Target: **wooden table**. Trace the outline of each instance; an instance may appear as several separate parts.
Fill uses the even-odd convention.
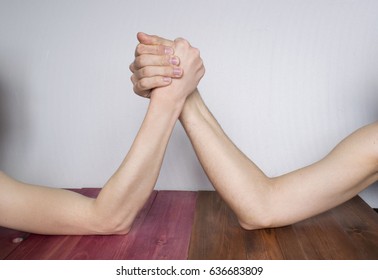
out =
[[[6,231],[2,238],[0,236],[0,257],[7,259],[89,259],[93,260],[120,259],[187,259],[191,230],[193,223],[197,192],[162,191],[154,191],[137,217],[129,234],[125,235],[103,236],[52,236],[32,234],[22,242],[15,244],[11,241],[19,234],[24,237],[24,233]],[[83,189],[75,191],[94,198],[100,189]]]
[[[238,224],[235,216],[216,192],[154,191],[138,216],[129,234],[122,236],[50,236],[22,233],[0,227],[0,259],[161,259],[325,259],[378,259],[378,215],[361,198],[356,197],[340,206],[325,213],[290,226],[280,228],[250,231],[243,230]],[[77,191],[88,196],[95,197],[100,189],[82,189]],[[18,243],[11,242],[19,237],[24,240]]]
[[[192,233],[189,255],[189,259],[312,259],[378,259],[378,214],[371,208],[358,196],[343,204],[327,212],[293,225],[279,228],[249,231],[244,230],[240,227],[234,214],[215,192],[200,192],[197,201],[195,221]]]

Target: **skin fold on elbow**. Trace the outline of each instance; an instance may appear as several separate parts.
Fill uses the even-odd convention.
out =
[[[245,230],[253,230],[271,228],[279,227],[284,226],[283,222],[277,214],[277,210],[275,206],[274,200],[272,199],[273,195],[276,191],[277,186],[274,178],[265,177],[259,184],[259,191],[250,196],[252,200],[248,200],[248,201],[243,208],[239,208],[235,213],[236,213],[239,225]]]
[[[127,221],[123,221],[115,218],[112,218],[108,219],[99,219],[95,224],[95,226],[92,226],[92,230],[95,234],[102,235],[125,235],[129,233],[131,229],[132,225],[132,222]]]
[[[279,227],[272,222],[272,219],[266,216],[263,217],[258,217],[260,218],[253,217],[241,219],[240,218],[238,219],[239,225],[245,230],[249,230],[247,231],[253,230],[262,229]]]
[[[96,210],[90,211],[87,226],[88,230],[90,234],[103,235],[127,235],[130,231],[136,215],[130,213],[126,215],[123,213],[111,213],[102,209],[100,210]]]

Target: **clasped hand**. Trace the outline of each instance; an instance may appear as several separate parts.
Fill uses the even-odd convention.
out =
[[[171,41],[157,36],[153,36],[138,32],[137,36],[139,43],[135,51],[135,59],[129,67],[132,73],[131,80],[134,86],[134,92],[142,97],[151,98],[158,95],[163,96],[176,102],[185,102],[186,98],[195,90],[199,82],[205,73],[205,69],[198,49],[191,46],[187,40],[180,38]]]

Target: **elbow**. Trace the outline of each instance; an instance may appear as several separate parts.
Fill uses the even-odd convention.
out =
[[[250,197],[246,196],[246,200],[241,204],[239,204],[235,212],[239,224],[243,229],[248,230],[252,230],[270,228],[278,227],[280,223],[280,219],[277,207],[274,199],[276,191],[276,184],[274,180],[268,177],[266,180],[262,182],[260,186],[253,196],[251,195]]]
[[[106,233],[108,235],[125,235],[129,233],[131,229],[131,224],[118,224],[114,225],[110,224],[112,225],[108,226]]]
[[[91,226],[90,224],[91,231],[93,234],[100,235],[125,235],[129,233],[131,229],[133,220],[126,218],[127,219],[113,216],[111,217],[95,217],[92,221]]]
[[[260,208],[262,211],[253,212],[253,214],[246,212],[245,215],[238,216],[238,220],[239,224],[243,229],[248,230],[275,228],[286,226],[301,220],[292,217],[288,214],[285,215],[282,210],[278,208],[273,205],[269,207]]]
[[[241,218],[238,218],[239,225],[245,230],[253,230],[271,228],[278,227],[278,223],[274,222],[274,217],[264,214],[266,215],[254,216],[249,216]]]
[[[88,212],[87,219],[88,223],[89,231],[96,235],[125,235],[129,233],[131,229],[136,216],[138,212],[134,209],[128,209],[120,211],[111,207],[104,207],[98,203],[98,199],[92,201],[92,204]]]
[[[260,229],[273,228],[283,226],[284,221],[282,220],[282,216],[273,199],[270,191],[265,194],[260,196],[259,197],[258,201],[254,201],[254,203],[248,203],[244,209],[239,209],[238,213],[236,213],[239,225],[246,230],[253,230]],[[268,189],[272,190],[271,186],[270,188],[265,188]]]
[[[103,224],[104,224],[103,228],[102,229],[102,234],[107,235],[125,235],[129,233],[131,229],[133,221],[131,219],[127,219],[115,217],[111,217],[110,219],[106,219]]]
[[[98,230],[98,234],[105,235],[125,235],[129,233],[131,229],[132,224],[127,222],[109,221],[108,221]]]

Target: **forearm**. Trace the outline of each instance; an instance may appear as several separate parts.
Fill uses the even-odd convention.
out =
[[[0,173],[0,214],[0,226],[12,228],[28,232],[47,234],[82,234],[89,233],[89,227],[85,225],[88,221],[90,207],[93,199],[84,196],[74,192],[62,189],[45,187],[27,184],[17,181],[1,172]]]
[[[180,120],[187,134],[190,139],[199,160],[207,175],[215,188],[238,216],[240,220],[243,220],[243,215],[248,213],[246,210],[250,208],[250,198],[252,196],[257,198],[258,205],[254,205],[257,210],[262,214],[264,211],[264,199],[267,194],[265,187],[270,183],[270,179],[251,161],[237,148],[227,136],[205,105],[197,91],[189,97],[180,116]],[[251,181],[255,187],[253,192],[251,192]],[[261,215],[255,211],[255,215]]]
[[[96,199],[89,198],[71,191],[25,184],[12,179],[0,172],[0,213],[4,213],[0,217],[0,225],[25,231],[44,234],[118,234],[127,233],[135,217],[149,197],[155,185],[160,169],[167,144],[184,102],[176,103],[158,98],[152,98],[146,116],[128,154],[118,169],[105,185]]]
[[[204,169],[215,188],[238,216],[240,222],[246,228],[276,227],[293,223],[327,210],[349,199],[378,179],[377,171],[378,167],[377,137],[378,123],[374,124],[361,129],[349,136],[342,142],[325,158],[311,165],[276,178],[269,178],[230,141],[203,102],[197,91],[190,98],[184,107],[180,120],[190,139],[197,155]]]
[[[173,129],[181,110],[183,104],[171,102],[171,100],[165,100],[159,96],[155,95],[151,100],[147,113],[139,131],[126,157],[118,169],[105,185],[94,204],[96,215],[103,215],[106,217],[113,217],[116,223],[120,223],[121,229],[125,224],[131,224],[137,214],[149,197],[154,187],[158,177],[168,142]]]

